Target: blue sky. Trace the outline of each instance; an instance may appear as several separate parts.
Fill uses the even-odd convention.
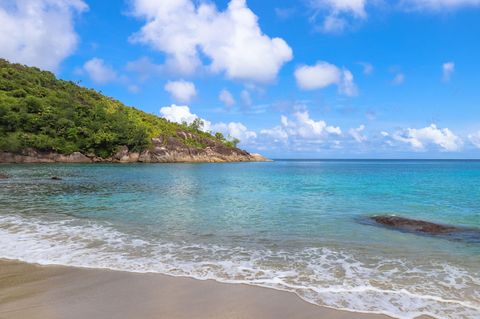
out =
[[[147,0],[106,1],[94,0],[5,0],[0,3],[0,57],[54,71],[61,78],[79,81],[127,104],[174,121],[192,120],[197,116],[205,120],[207,129],[240,138],[242,148],[276,158],[478,158],[480,154],[480,0],[289,0],[281,1],[239,0],[225,1]]]

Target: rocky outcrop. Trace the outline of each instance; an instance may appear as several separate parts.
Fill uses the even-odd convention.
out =
[[[382,225],[406,231],[412,231],[433,234],[443,234],[455,232],[460,230],[459,228],[452,226],[438,224],[425,221],[406,218],[397,216],[382,215],[380,216],[375,216],[369,217],[374,221]]]
[[[40,152],[33,149],[27,149],[20,153],[0,152],[0,163],[62,163],[88,163],[92,162],[92,159],[79,152],[75,152],[71,154],[67,155],[50,152]]]
[[[409,233],[413,233],[426,236],[437,237],[457,241],[479,244],[480,242],[480,229],[457,226],[439,224],[426,221],[413,219],[391,215],[380,215],[378,216],[372,216],[368,217],[368,221],[372,222],[373,225],[382,226],[391,229]]]
[[[211,139],[203,138],[191,133],[183,131],[177,131],[177,137],[165,137],[161,136],[152,139],[152,147],[142,152],[132,152],[125,146],[120,147],[118,151],[112,157],[106,158],[102,158],[89,154],[85,155],[81,153],[77,152],[67,155],[60,154],[52,152],[42,152],[32,149],[28,149],[18,154],[4,152],[0,152],[0,163],[90,163],[103,162],[126,163],[158,163],[201,162],[205,163],[232,162],[263,162],[269,160],[258,154],[251,154],[243,150],[236,148],[229,147],[218,141]],[[202,147],[189,147],[185,146],[185,141],[189,141]]]

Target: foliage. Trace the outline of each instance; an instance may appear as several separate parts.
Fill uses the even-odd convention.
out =
[[[225,141],[224,143],[229,147],[236,148],[237,146],[240,142],[240,140],[236,138],[233,138],[233,139]]]
[[[112,155],[123,144],[133,151],[141,151],[151,147],[151,138],[159,136],[176,137],[179,130],[190,132],[202,138],[213,139],[231,146],[226,140],[201,131],[204,124],[199,118],[189,125],[180,125],[159,117],[125,105],[114,99],[103,95],[92,89],[83,88],[70,81],[57,80],[54,74],[32,67],[9,63],[8,61],[0,59],[0,150],[14,152],[18,152],[26,148],[33,148],[43,151],[55,151],[66,155],[77,151],[87,154],[93,154],[104,157]],[[202,147],[201,143],[183,140],[185,146]]]

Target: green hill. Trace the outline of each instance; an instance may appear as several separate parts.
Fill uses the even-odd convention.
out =
[[[192,125],[181,125],[125,105],[115,99],[105,96],[94,90],[82,87],[71,81],[58,80],[51,72],[43,71],[37,68],[16,64],[0,59],[0,151],[16,153],[30,148],[42,151],[49,151],[64,154],[79,152],[105,158],[115,153],[120,146],[126,146],[132,151],[139,152],[149,149],[152,145],[152,138],[161,136],[166,140],[174,138],[187,147],[201,149],[206,146],[198,140],[218,142],[233,149],[238,141],[228,141],[219,132],[214,136],[199,129],[203,123],[197,121]],[[193,133],[196,139],[189,138],[190,134],[180,134],[180,132]]]

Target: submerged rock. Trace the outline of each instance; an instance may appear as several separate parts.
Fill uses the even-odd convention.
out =
[[[436,237],[440,237],[451,240],[462,241],[470,243],[480,243],[480,229],[449,225],[440,224],[426,221],[413,219],[391,215],[378,215],[369,217],[362,222],[364,223],[377,226],[383,226],[387,228],[404,232],[420,234],[421,235]]]
[[[53,176],[52,178],[51,176],[51,180],[61,180],[63,179],[57,176]]]
[[[396,216],[384,216],[375,216],[369,217],[374,221],[380,224],[391,227],[399,229],[420,232],[434,234],[442,234],[449,233],[461,230],[462,229],[452,226],[443,225],[425,221],[412,219]]]
[[[7,174],[1,173],[0,174],[0,179],[8,179],[9,177]]]

